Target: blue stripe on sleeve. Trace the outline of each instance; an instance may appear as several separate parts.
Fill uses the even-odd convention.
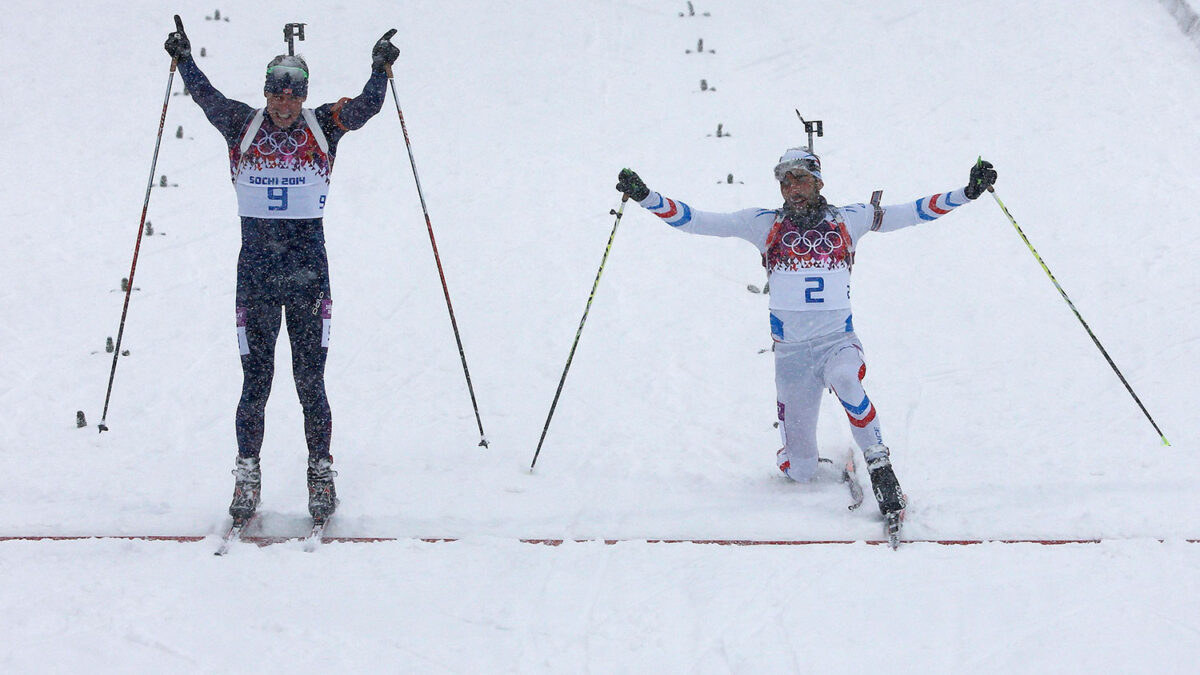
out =
[[[923,198],[915,202],[918,215],[922,220],[929,221],[936,219],[937,215],[929,213],[925,209],[925,203],[928,198]]]
[[[685,202],[676,202],[682,208],[682,215],[681,219],[674,223],[670,223],[672,227],[679,227],[685,225],[692,219],[692,215],[690,207]]]

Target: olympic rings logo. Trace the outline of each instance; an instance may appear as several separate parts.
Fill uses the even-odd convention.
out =
[[[278,131],[262,135],[252,144],[260,155],[272,155],[276,154],[286,157],[294,156],[298,151],[308,140],[308,133],[306,129],[298,129],[290,132]]]
[[[819,256],[828,256],[841,249],[844,244],[844,237],[837,231],[820,232],[815,230],[808,230],[802,233],[791,231],[784,234],[780,243],[796,256],[802,256],[812,254]]]

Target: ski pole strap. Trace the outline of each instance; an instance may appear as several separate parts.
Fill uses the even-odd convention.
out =
[[[872,193],[870,204],[872,205],[874,213],[871,229],[873,231],[878,231],[882,225],[883,211],[880,205],[883,190],[877,190]]]

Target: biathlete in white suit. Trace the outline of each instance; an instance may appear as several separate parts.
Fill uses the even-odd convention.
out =
[[[690,233],[744,239],[758,247],[768,272],[770,289],[770,329],[774,344],[778,416],[783,444],[777,454],[777,467],[790,479],[804,483],[814,477],[818,464],[816,427],[822,394],[827,387],[835,393],[847,414],[853,436],[867,463],[873,489],[882,514],[903,512],[906,500],[894,473],[875,408],[861,384],[866,371],[862,347],[853,329],[850,295],[850,280],[856,245],[867,232],[887,232],[933,220],[980,196],[998,177],[990,162],[979,161],[971,170],[968,186],[895,205],[879,206],[877,194],[872,203],[833,207],[819,194],[823,186],[820,159],[806,148],[793,148],[784,153],[774,171],[785,203],[778,209],[748,209],[731,213],[713,213],[694,210],[687,204],[649,190],[637,174],[627,168],[620,172],[616,188],[676,229]]]

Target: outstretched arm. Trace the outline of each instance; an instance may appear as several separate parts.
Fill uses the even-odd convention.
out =
[[[968,185],[958,189],[923,197],[915,201],[881,207],[882,217],[876,222],[874,206],[866,204],[856,204],[843,207],[842,212],[855,240],[867,231],[887,232],[934,220],[978,197],[996,181],[997,175],[991,164],[981,159],[971,169]]]
[[[637,174],[627,168],[619,173],[617,189],[633,198],[644,208],[660,218],[672,227],[685,232],[712,236],[741,238],[754,244],[760,251],[764,250],[767,235],[775,218],[775,211],[760,209],[747,209],[731,213],[717,213],[694,210],[684,202],[668,198],[648,189]]]

